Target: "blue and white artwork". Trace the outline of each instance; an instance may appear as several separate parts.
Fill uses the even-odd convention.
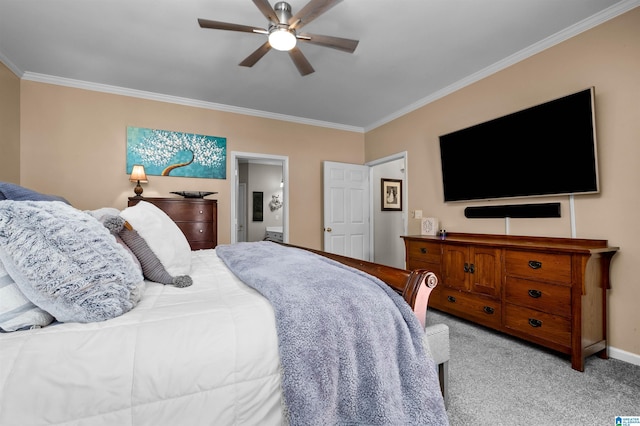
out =
[[[147,175],[226,179],[226,138],[162,130],[134,127],[127,127],[127,174],[131,173],[133,165],[140,164],[144,166]]]

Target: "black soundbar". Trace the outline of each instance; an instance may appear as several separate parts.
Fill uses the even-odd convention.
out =
[[[540,204],[499,205],[493,206],[471,207],[465,208],[464,213],[467,218],[553,218],[561,217],[561,212],[560,203],[542,203]]]

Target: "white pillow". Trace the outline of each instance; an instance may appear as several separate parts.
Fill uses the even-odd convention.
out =
[[[158,258],[168,273],[173,276],[184,275],[189,275],[191,270],[191,248],[185,236],[172,219],[163,210],[148,202],[140,201],[137,205],[124,209],[120,214],[139,234]]]
[[[0,260],[0,329],[7,331],[15,331],[21,329],[35,327],[42,327],[48,325],[53,321],[53,317],[47,312],[37,307],[25,297],[6,270],[2,262]]]

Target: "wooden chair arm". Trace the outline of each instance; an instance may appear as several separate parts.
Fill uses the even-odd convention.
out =
[[[422,269],[411,271],[411,274],[402,294],[405,300],[412,308],[415,314],[418,318],[423,328],[426,326],[426,317],[428,301],[430,295],[432,291],[438,284],[438,280],[435,273]]]

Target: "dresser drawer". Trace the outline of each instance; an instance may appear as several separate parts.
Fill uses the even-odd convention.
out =
[[[216,247],[216,243],[215,245],[213,241],[189,241],[190,246],[192,250],[211,249]]]
[[[198,199],[162,198],[150,197],[146,198],[140,197],[129,197],[128,204],[129,207],[134,206],[141,201],[145,201],[153,204],[167,214],[176,224],[181,230],[187,239],[190,245],[192,250],[211,248],[215,248],[217,244],[217,200]]]
[[[449,289],[442,287],[439,297],[440,304],[445,311],[454,313],[465,318],[470,319],[482,324],[494,327],[499,327],[501,323],[501,305],[499,301],[488,299]]]
[[[265,239],[267,239],[271,241],[282,242],[283,242],[283,232],[266,231],[265,235]]]
[[[423,261],[422,259],[417,259],[413,258],[408,260],[406,268],[409,270],[424,269],[435,273],[438,278],[439,282],[438,286],[442,286],[442,278],[441,271],[439,263],[435,263]]]
[[[435,263],[440,263],[441,255],[441,246],[439,243],[427,241],[412,241],[408,243],[408,255],[409,259],[422,260],[420,261]]]
[[[505,302],[523,306],[553,314],[569,318],[571,314],[571,287],[536,281],[527,280],[513,277],[506,277]]]
[[[505,306],[505,327],[511,329],[564,346],[571,346],[571,324],[570,319],[507,303]]]
[[[213,241],[214,231],[212,222],[177,222],[178,227],[180,228],[189,242],[209,241]]]
[[[550,281],[570,285],[571,283],[571,256],[564,254],[554,254],[530,251],[525,251],[507,250],[505,254],[505,271],[508,276],[516,276],[536,280]]]
[[[213,221],[213,205],[199,202],[194,202],[184,201],[186,202],[177,203],[165,202],[161,207],[175,222],[187,221]]]

